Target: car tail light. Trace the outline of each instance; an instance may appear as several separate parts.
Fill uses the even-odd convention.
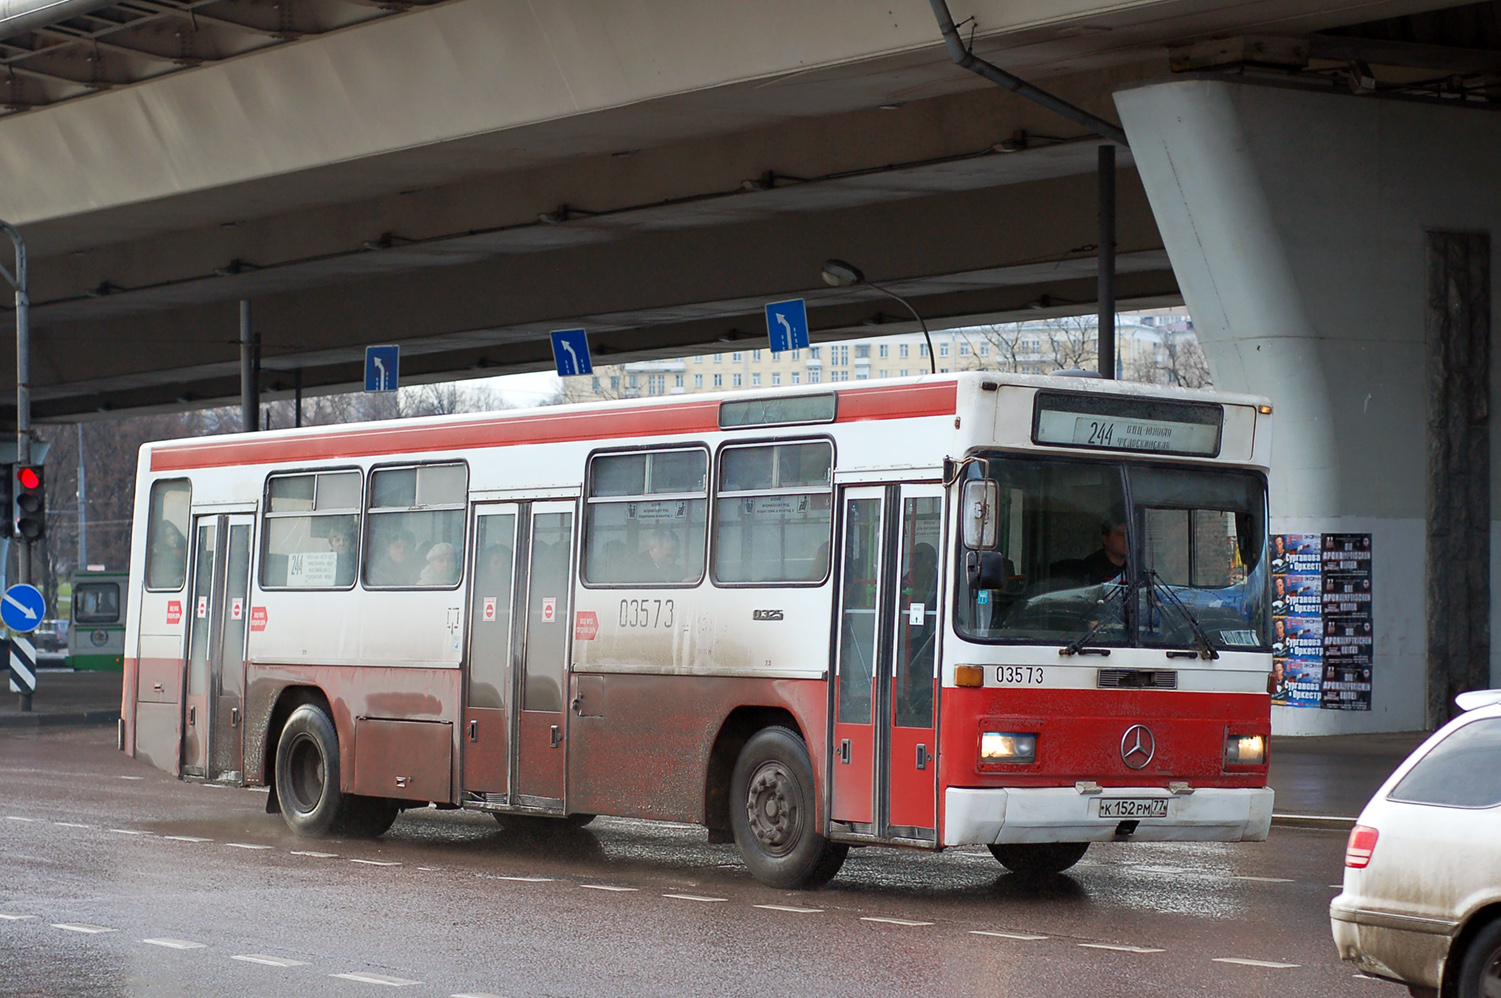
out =
[[[1357,824],[1352,830],[1348,840],[1345,861],[1347,867],[1358,869],[1365,869],[1369,863],[1379,836],[1378,830],[1373,827]]]

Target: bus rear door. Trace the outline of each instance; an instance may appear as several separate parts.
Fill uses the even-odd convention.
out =
[[[524,606],[518,610],[515,584],[519,507],[515,504],[481,504],[475,508],[475,561],[470,613],[470,634],[466,681],[462,787],[468,792],[482,794],[492,803],[506,803],[509,789],[511,729],[508,707],[512,702],[515,649],[513,622],[524,614]]]
[[[253,515],[201,515],[194,518],[194,555],[190,594],[186,690],[182,717],[181,774],[216,781],[239,783],[242,775],[242,710],[247,624],[250,613],[248,588]]]
[[[835,835],[843,837],[936,843],[936,644],[941,622],[938,610],[939,566],[942,543],[943,489],[937,485],[846,487],[843,492],[840,594],[837,625],[830,814]]]

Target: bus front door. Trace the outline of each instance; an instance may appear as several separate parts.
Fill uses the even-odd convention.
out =
[[[254,517],[247,515],[196,516],[185,689],[182,724],[181,774],[216,781],[239,783],[242,777],[242,710],[247,624],[250,615],[249,598],[250,549]]]
[[[509,789],[509,764],[510,726],[507,708],[512,699],[514,648],[514,622],[517,618],[515,575],[519,508],[514,504],[486,504],[475,507],[475,559],[470,614],[470,632],[466,682],[462,774],[463,790],[487,795],[487,800],[504,803]]]
[[[526,540],[528,555],[519,620],[523,622],[521,662],[513,701],[522,708],[515,712],[516,782],[512,802],[521,806],[562,811],[566,765],[566,694],[571,612],[574,502],[532,502]]]
[[[843,493],[840,593],[835,679],[830,813],[834,833],[852,837],[930,843],[936,841],[936,644],[941,622],[938,605],[942,543],[943,491],[937,484],[846,488]]]

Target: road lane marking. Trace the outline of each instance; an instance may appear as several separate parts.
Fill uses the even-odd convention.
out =
[[[150,938],[140,940],[148,944],[174,949],[183,950],[206,948],[207,944],[187,940],[164,938]]]
[[[756,904],[755,907],[770,910],[792,913],[821,913],[824,909],[799,907],[786,905],[770,904]]]
[[[1048,939],[1049,937],[1045,935],[1039,935],[1012,933],[988,930],[969,930],[971,934],[1009,939],[1023,941],[1039,941]]]
[[[452,995],[450,998],[503,998],[503,996],[487,993],[460,993]]]
[[[114,833],[130,835],[151,835],[152,833],[143,830],[139,830],[119,828],[110,828],[106,830]]]
[[[1274,969],[1298,969],[1300,965],[1295,964],[1264,961],[1242,958],[1213,958],[1214,962],[1254,967]]]
[[[121,775],[117,777],[124,780],[138,781],[146,779],[142,776],[125,775]]]
[[[338,854],[315,851],[311,851],[293,850],[289,854],[300,856],[316,858],[338,858]]]
[[[1294,882],[1291,878],[1266,877],[1254,876],[1235,876],[1230,879],[1244,881],[1266,883],[1290,883]]]
[[[439,868],[436,868],[420,866],[414,869],[423,872],[440,872]]]
[[[234,848],[250,850],[268,850],[274,847],[267,845],[229,842],[224,845]]]
[[[108,933],[116,931],[115,929],[101,926],[84,923],[51,923],[52,927],[64,930],[88,934]]]
[[[0,912],[0,919],[11,921],[27,920],[36,918],[38,916],[27,914],[6,913]]]
[[[168,840],[192,843],[197,843],[212,842],[213,840],[209,838],[191,836],[177,835],[163,836],[164,839]]]
[[[554,878],[546,877],[514,876],[504,875],[498,875],[494,878],[510,881],[531,883],[552,882]]]
[[[599,884],[578,884],[581,888],[612,892],[637,892],[639,888]]]
[[[37,818],[17,816],[7,816],[7,820],[21,822],[36,822],[42,820]]]
[[[240,961],[281,968],[287,968],[308,965],[305,961],[294,960],[285,958],[261,954],[234,955],[230,958]]]
[[[53,823],[58,826],[76,828],[88,828],[97,827],[88,824],[54,821]]]
[[[1123,945],[1096,943],[1077,943],[1079,947],[1140,954],[1150,954],[1166,952],[1164,949]]]
[[[366,983],[397,987],[421,984],[420,981],[399,978],[378,974],[353,972],[351,973],[331,974],[330,977],[344,979]]]
[[[912,927],[932,926],[933,922],[910,920],[886,917],[862,916],[860,920],[864,921]]]
[[[381,861],[356,858],[352,858],[350,862],[367,865],[386,867],[398,866],[403,865],[398,861]]]
[[[695,895],[672,893],[662,894],[663,897],[698,902],[726,902],[728,898],[712,897]]]

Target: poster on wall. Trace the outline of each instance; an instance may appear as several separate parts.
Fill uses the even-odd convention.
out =
[[[1274,704],[1292,707],[1369,711],[1374,638],[1371,579],[1371,534],[1281,534],[1272,536],[1271,544]]]
[[[1323,678],[1321,705],[1325,709],[1370,710],[1374,636],[1372,610],[1371,569],[1372,547],[1370,534],[1325,534],[1322,538],[1322,616],[1324,621]]]

